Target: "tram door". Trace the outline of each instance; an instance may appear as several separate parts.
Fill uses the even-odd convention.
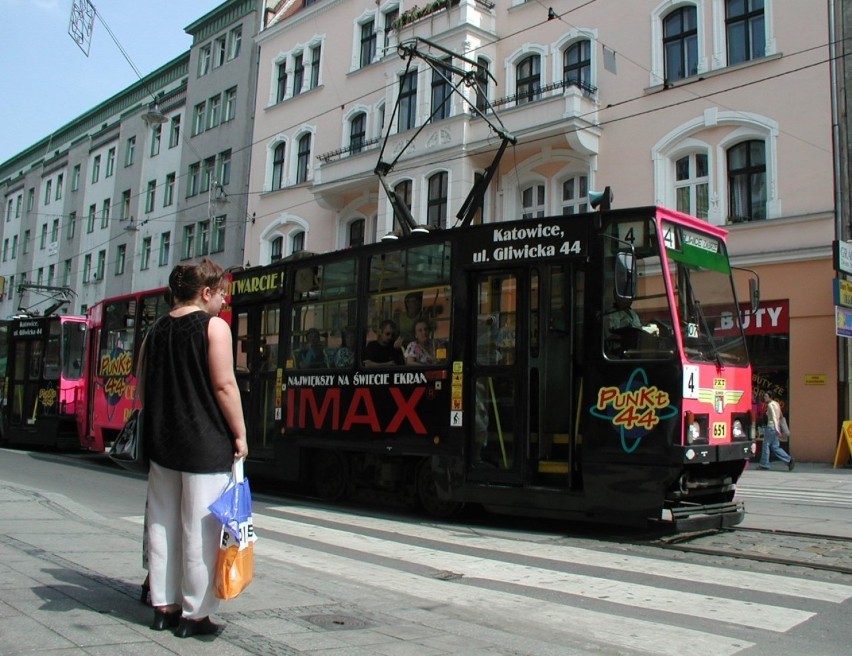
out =
[[[576,430],[577,408],[580,401],[579,367],[574,364],[582,334],[582,306],[576,299],[582,299],[582,275],[563,265],[545,265],[537,268],[474,273],[472,308],[475,339],[471,370],[473,409],[474,415],[470,431],[469,480],[510,484],[534,484],[568,488],[577,485],[579,437]]]
[[[278,362],[280,310],[278,302],[236,309],[231,328],[236,336],[235,370],[238,386],[240,390],[246,427],[249,452],[253,458],[263,459],[272,458],[273,441],[275,426],[275,415],[276,373]]]

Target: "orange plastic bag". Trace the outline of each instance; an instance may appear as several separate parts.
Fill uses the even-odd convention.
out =
[[[218,599],[226,600],[235,598],[250,584],[253,578],[253,543],[249,542],[242,550],[236,545],[220,548],[217,559],[215,578],[215,593]]]

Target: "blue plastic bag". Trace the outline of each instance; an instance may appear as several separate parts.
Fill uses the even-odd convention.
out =
[[[243,462],[241,458],[234,463],[231,479],[220,496],[209,508],[212,514],[217,517],[223,525],[223,529],[232,536],[237,544],[249,542],[255,539],[252,522],[252,503],[248,479],[243,477]]]

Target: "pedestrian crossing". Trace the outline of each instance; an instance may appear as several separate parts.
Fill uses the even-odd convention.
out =
[[[852,509],[852,499],[845,493],[835,490],[818,490],[807,487],[783,487],[768,483],[762,484],[754,482],[746,482],[741,479],[737,485],[737,498],[742,500],[755,499],[762,499],[780,501],[793,504],[812,507],[817,506],[848,509]]]
[[[823,612],[832,612],[852,599],[852,586],[785,574],[766,573],[680,561],[668,554],[661,558],[609,549],[603,542],[579,547],[557,536],[479,529],[459,524],[432,524],[352,513],[345,510],[294,504],[265,506],[253,519],[260,539],[255,546],[257,578],[272,563],[270,571],[285,572],[295,582],[334,590],[341,604],[408,618],[413,609],[429,609],[429,617],[477,630],[498,645],[523,637],[525,650],[492,653],[543,654],[593,652],[671,656],[723,656],[739,654],[772,636],[794,632]],[[578,651],[553,651],[557,645],[574,645]]]
[[[369,581],[369,587],[390,594],[404,594],[424,602],[439,600],[461,612],[489,608],[488,615],[538,630],[556,641],[587,640],[630,652],[680,656],[684,653],[713,655],[736,654],[753,645],[746,637],[755,629],[785,634],[815,617],[814,605],[840,604],[852,598],[852,586],[787,576],[713,567],[566,545],[552,540],[530,541],[490,535],[466,527],[413,524],[313,507],[272,506],[254,520],[258,530],[286,536],[283,544],[277,543],[267,552],[271,558],[350,581]],[[732,631],[706,631],[707,624]],[[262,542],[257,552],[266,555]]]

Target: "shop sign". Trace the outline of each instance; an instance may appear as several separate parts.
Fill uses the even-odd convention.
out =
[[[753,314],[749,303],[740,304],[739,309],[744,331],[746,335],[784,334],[789,332],[789,301],[785,299],[773,301],[761,301],[757,310]],[[735,322],[735,318],[730,311],[721,311],[719,323],[713,334],[720,337],[736,335]]]
[[[852,274],[852,242],[848,242],[835,240],[833,243],[833,262],[835,270],[847,273]]]
[[[836,336],[852,337],[852,309],[836,306],[835,307],[836,331]]]
[[[804,378],[804,385],[827,385],[827,374],[806,374]]]
[[[834,300],[834,304],[846,307],[852,307],[852,282],[846,280],[834,278],[833,282]]]

